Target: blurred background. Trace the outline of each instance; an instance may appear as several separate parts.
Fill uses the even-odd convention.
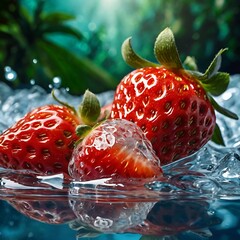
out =
[[[189,55],[195,57],[200,71],[204,71],[219,49],[228,47],[228,51],[224,54],[221,70],[232,74],[239,73],[240,59],[240,30],[239,26],[240,12],[240,5],[238,0],[214,0],[202,1],[196,0],[168,1],[160,0],[156,1],[146,0],[70,0],[66,1],[56,0],[0,0],[0,80],[5,82],[14,88],[28,87],[34,84],[40,85],[46,89],[53,87],[65,87],[73,94],[82,94],[88,88],[95,93],[114,89],[123,76],[132,70],[123,62],[120,51],[122,42],[131,35],[133,47],[139,55],[155,62],[153,51],[153,45],[158,33],[168,26],[172,28],[182,61]]]

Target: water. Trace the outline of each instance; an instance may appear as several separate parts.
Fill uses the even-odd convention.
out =
[[[216,239],[223,240],[240,238],[240,177],[240,122],[228,119],[219,115],[218,123],[222,130],[226,147],[220,147],[210,142],[195,154],[164,167],[165,176],[153,182],[147,182],[143,180],[135,181],[117,182],[110,178],[81,182],[74,181],[64,178],[62,174],[45,177],[24,171],[13,171],[0,169],[0,191],[1,203],[0,240],[19,239],[32,239],[36,240],[53,239],[79,239],[83,237],[87,239],[162,239],[169,240],[177,239],[192,240]],[[54,102],[50,94],[47,94],[40,86],[34,86],[30,89],[13,90],[0,82],[0,132],[10,126],[27,112],[38,106]],[[232,81],[227,91],[216,100],[240,116],[240,104],[237,100],[240,93],[240,75],[232,76]],[[81,97],[71,97],[65,89],[59,89],[55,91],[58,97],[76,107],[81,101]],[[101,105],[111,102],[113,92],[107,92],[99,94]]]

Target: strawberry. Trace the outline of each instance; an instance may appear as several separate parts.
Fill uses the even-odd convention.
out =
[[[111,111],[112,107],[112,103],[105,105],[102,107],[101,108],[101,113],[99,117],[100,122],[101,120],[101,119],[105,118],[109,118]]]
[[[74,144],[78,138],[75,132],[76,127],[79,123],[79,119],[72,110],[65,106],[53,105],[46,105],[35,109],[28,113],[14,125],[0,135],[0,166],[5,168],[16,169],[28,169],[40,173],[47,174],[63,172],[67,173],[69,160],[71,157],[74,146]]]
[[[109,119],[94,127],[85,137],[75,148],[73,154],[69,167],[69,172],[72,177],[82,180],[89,180],[108,177],[117,178],[121,177],[128,178],[151,178],[161,176],[162,172],[159,162],[152,149],[150,143],[143,134],[140,128],[135,124],[129,121],[121,119]]]
[[[151,178],[161,176],[162,172],[159,162],[153,151],[150,143],[146,138],[140,128],[135,124],[129,121],[121,119],[107,119],[93,126],[85,125],[81,125],[77,128],[77,132],[80,136],[81,140],[75,148],[69,166],[69,174],[74,178],[83,181],[109,177],[114,178]],[[88,108],[85,109],[89,112],[91,108],[96,110],[96,106],[87,104]],[[89,101],[87,100],[88,96],[85,95],[83,102],[93,103],[93,100]],[[87,120],[87,116],[84,121],[87,122],[91,125],[91,120]],[[84,111],[82,111],[82,115],[84,115]],[[83,103],[83,110],[85,107]],[[96,117],[98,119],[97,114]]]
[[[219,106],[214,100],[213,96],[219,95],[225,91],[229,82],[229,75],[226,73],[218,72],[221,60],[221,55],[226,49],[220,50],[204,74],[194,71],[184,69],[179,57],[172,31],[168,28],[160,33],[155,43],[154,49],[157,60],[162,63],[162,65],[150,62],[140,57],[133,50],[129,38],[122,44],[122,51],[123,57],[129,65],[138,69],[131,72],[124,77],[117,87],[112,105],[111,118],[119,118],[126,119],[135,123],[140,127],[152,144],[154,149],[162,164],[166,164],[194,153],[211,139],[220,144],[224,144],[219,128],[216,123],[215,110],[225,115],[234,119],[238,119],[237,115]]]
[[[89,108],[89,102],[82,103],[77,111],[66,103],[58,100],[53,91],[53,98],[61,105],[48,105],[36,108],[27,114],[15,124],[0,135],[0,167],[19,170],[26,169],[43,174],[68,173],[68,165],[76,142],[79,138],[76,133],[76,129],[79,124],[94,124],[98,121],[100,121],[108,116],[112,105],[103,106],[101,109],[99,101],[95,102],[95,95],[92,99],[91,94],[87,89],[86,93],[90,102],[94,101],[94,109]]]

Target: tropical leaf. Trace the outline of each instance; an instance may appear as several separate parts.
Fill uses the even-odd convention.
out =
[[[63,25],[58,25],[50,24],[52,25],[48,25],[42,26],[42,28],[40,30],[42,35],[48,34],[57,33],[65,35],[66,34],[75,37],[80,40],[82,40],[84,38],[82,34],[80,32],[73,28],[69,26]]]
[[[39,61],[44,63],[44,69],[50,78],[57,76],[61,77],[63,87],[69,87],[71,94],[80,94],[84,93],[86,89],[91,89],[92,92],[100,92],[108,89],[112,89],[116,87],[116,82],[112,76],[107,72],[97,66],[91,61],[89,59],[77,57],[65,49],[50,41],[46,40],[42,40],[37,42],[37,47],[36,49]]]
[[[55,25],[66,21],[74,20],[75,18],[75,17],[69,14],[57,12],[56,13],[44,14],[42,14],[41,18],[43,23],[44,22],[50,24],[50,25],[53,24]]]

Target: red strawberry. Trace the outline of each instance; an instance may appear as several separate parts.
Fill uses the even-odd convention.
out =
[[[102,107],[101,109],[101,113],[99,119],[100,120],[104,118],[109,118],[111,111],[112,107],[112,103],[108,104]]]
[[[127,63],[132,66],[138,68],[124,77],[118,86],[115,94],[112,107],[111,118],[122,118],[136,123],[143,131],[152,144],[154,149],[162,164],[165,164],[186,156],[198,150],[212,138],[217,142],[223,144],[219,129],[216,124],[216,120],[214,108],[221,113],[238,120],[238,118],[235,114],[221,107],[216,103],[211,95],[218,95],[226,90],[229,80],[229,75],[218,71],[220,64],[222,50],[218,53],[204,75],[195,71],[187,71],[183,69],[175,44],[174,37],[170,29],[166,28],[158,37],[155,44],[155,54],[158,60],[162,65],[152,63],[140,57],[134,52],[128,38],[124,43],[122,49],[123,56]]]
[[[75,132],[76,127],[79,123],[79,120],[72,110],[65,106],[51,105],[41,107],[37,108],[27,114],[13,126],[0,135],[0,166],[5,168],[16,169],[28,169],[40,173],[46,174],[63,172],[67,173],[69,160],[71,157],[74,146],[74,144],[78,138]]]
[[[107,112],[110,106],[104,107],[101,109],[99,102],[93,94],[87,90],[85,94],[87,96],[79,107],[78,112],[72,107],[56,98],[53,91],[53,98],[63,106],[55,105],[48,105],[37,108],[27,114],[13,126],[0,135],[0,166],[5,168],[16,169],[28,169],[36,172],[45,174],[64,173],[68,174],[68,165],[76,142],[79,138],[76,133],[76,129],[79,124],[90,124],[94,125],[97,121],[102,120],[107,117]]]
[[[153,151],[150,143],[146,138],[139,127],[130,121],[118,119],[110,119],[101,123],[92,129],[85,137],[82,142],[78,144],[73,153],[72,159],[69,166],[69,173],[74,178],[82,180],[89,180],[108,177],[117,178],[121,177],[130,178],[151,178],[161,176],[162,172],[159,162]]]
[[[81,125],[77,128],[77,132],[80,136],[81,140],[74,150],[71,161],[69,165],[69,174],[74,178],[82,180],[90,180],[108,177],[117,178],[121,177],[126,178],[151,178],[161,176],[162,172],[158,159],[153,152],[151,144],[146,138],[140,128],[135,124],[129,121],[120,119],[107,119],[97,124],[92,127],[90,116],[89,115],[84,118],[85,122],[91,125]],[[88,99],[89,97],[87,92],[84,96],[83,102],[81,110],[81,115],[85,115],[85,112],[89,113],[90,112],[95,115],[95,119],[99,119],[100,111],[97,110],[98,114],[94,114],[94,110],[98,109],[99,106],[97,98],[93,99],[94,95],[91,95],[91,100]]]

